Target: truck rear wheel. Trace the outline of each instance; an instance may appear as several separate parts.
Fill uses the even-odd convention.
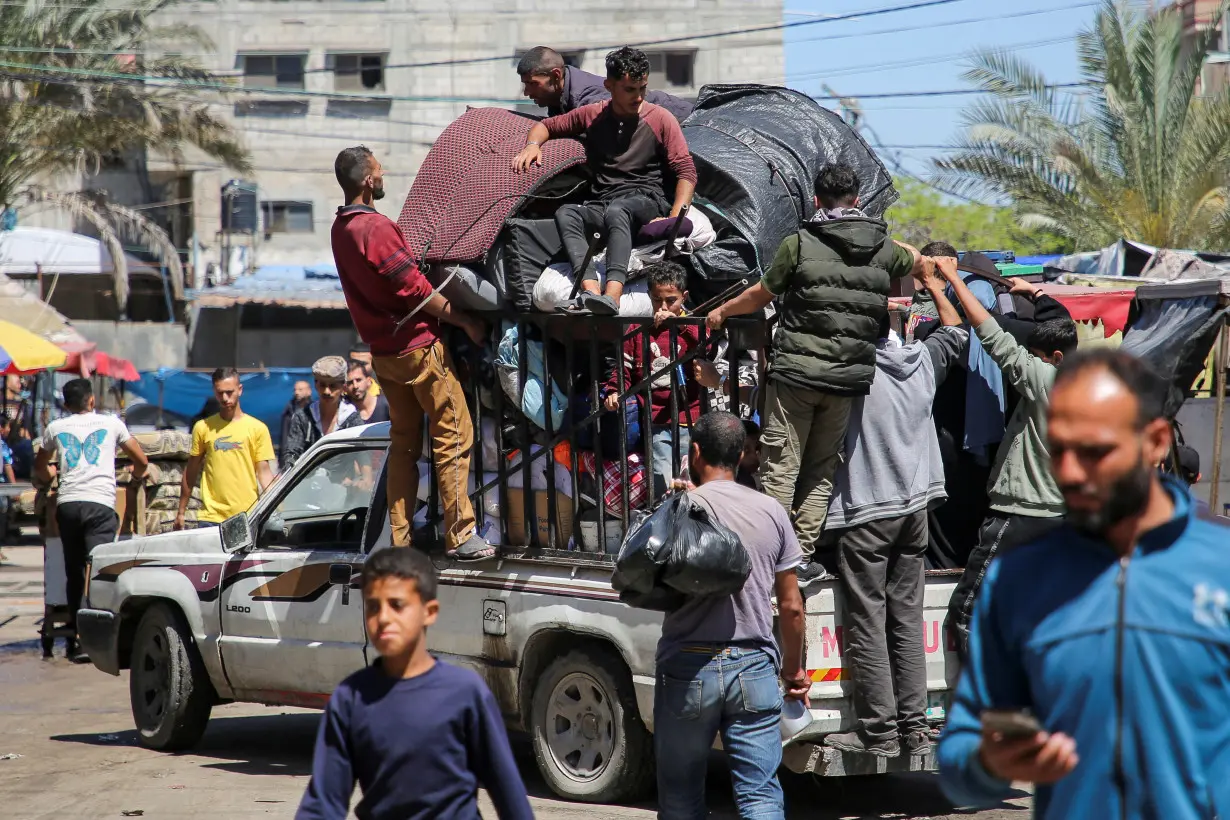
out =
[[[215,693],[186,623],[179,613],[167,604],[154,604],[144,613],[135,633],[130,666],[130,696],[131,708],[141,744],[150,748],[167,751],[182,750],[195,745],[204,733],[211,711]]]
[[[531,731],[537,764],[549,787],[563,798],[584,802],[607,803],[635,799],[647,792],[655,779],[652,739],[639,716],[630,674],[622,662],[611,653],[600,649],[572,651],[551,663],[535,683],[531,706]]]

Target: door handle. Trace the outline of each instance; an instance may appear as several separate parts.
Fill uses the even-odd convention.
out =
[[[342,605],[349,605],[351,579],[353,574],[353,568],[351,564],[343,563],[335,563],[330,565],[329,570],[329,583],[332,585],[342,585]]]

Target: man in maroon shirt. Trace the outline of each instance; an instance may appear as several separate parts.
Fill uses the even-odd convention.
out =
[[[636,230],[648,223],[679,215],[682,208],[691,202],[698,175],[677,119],[665,109],[645,101],[649,69],[648,57],[637,49],[625,47],[607,55],[605,86],[612,97],[536,123],[529,133],[526,146],[513,161],[514,170],[522,172],[541,162],[541,145],[553,137],[583,137],[592,178],[592,200],[580,205],[565,205],[557,210],[555,219],[575,275],[583,277],[584,292],[577,306],[595,314],[617,315]],[[580,271],[588,250],[590,234],[603,230],[607,236],[605,293],[599,290],[597,271]],[[673,203],[666,199],[666,185],[674,179]]]
[[[384,195],[382,166],[365,146],[343,149],[335,161],[335,174],[347,202],[339,209],[331,233],[333,253],[348,307],[361,339],[371,347],[372,364],[389,404],[391,436],[386,485],[394,545],[409,546],[423,435],[423,417],[428,418],[449,554],[461,560],[478,560],[493,557],[496,551],[476,534],[473,508],[467,493],[473,430],[466,399],[440,335],[440,320],[461,327],[476,344],[484,344],[483,323],[458,310],[434,290],[418,269],[399,227],[371,206]],[[417,308],[417,313],[398,328],[398,321]]]

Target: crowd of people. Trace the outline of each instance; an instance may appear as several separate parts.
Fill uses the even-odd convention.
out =
[[[839,162],[821,169],[814,186],[815,214],[783,242],[761,282],[707,313],[706,326],[716,334],[730,318],[774,307],[777,319],[765,384],[764,425],[727,411],[702,412],[702,392],[719,388],[726,374],[704,357],[646,391],[654,462],[666,486],[682,487],[745,546],[752,570],[740,593],[690,601],[665,615],[656,657],[654,716],[660,818],[705,817],[705,772],[715,736],[727,752],[740,817],[784,818],[779,721],[785,698],[806,702],[803,590],[835,569],[845,604],[845,668],[852,685],[855,725],[823,740],[833,750],[886,757],[930,755],[937,739],[926,718],[927,681],[922,641],[924,569],[938,537],[963,573],[948,616],[964,671],[939,749],[945,788],[962,805],[994,802],[1018,779],[1036,783],[1038,816],[1210,816],[1227,803],[1221,769],[1230,570],[1225,529],[1199,520],[1184,482],[1158,474],[1174,443],[1161,403],[1166,384],[1147,365],[1119,351],[1076,352],[1077,328],[1063,307],[1023,280],[997,292],[992,261],[938,241],[919,250],[891,238],[883,221],[860,211],[856,172]],[[498,551],[477,534],[468,484],[474,425],[441,323],[455,326],[479,347],[489,342],[487,326],[432,289],[396,225],[374,208],[384,192],[382,167],[368,149],[341,151],[334,168],[345,199],[331,233],[342,288],[364,348],[318,360],[287,406],[276,457],[267,427],[241,410],[242,383],[233,368],[212,377],[218,411],[195,423],[176,527],[199,480],[206,526],[245,509],[322,435],[374,421],[391,422],[386,484],[393,547],[409,547],[426,424],[443,513],[445,548],[457,560],[481,562]],[[367,632],[381,659],[339,685],[321,722],[312,775],[298,818],[345,818],[356,781],[363,789],[359,818],[477,817],[477,787],[487,788],[502,819],[533,816],[494,699],[478,676],[429,655],[424,635],[438,615],[435,567],[419,549],[387,549],[367,559],[361,584]],[[533,127],[515,165],[527,171],[549,138],[584,134],[594,200],[560,209],[557,221],[583,292],[569,313],[613,316],[626,279],[631,238],[641,225],[677,216],[690,201],[696,177],[676,116],[647,97],[648,58],[627,47],[608,56],[604,100],[591,79],[544,47],[529,51],[518,67],[528,95],[547,104],[554,115]],[[139,480],[146,459],[121,422],[95,413],[88,379],[63,389],[70,416],[49,426],[34,471],[48,481],[60,455],[58,520],[70,566],[70,600],[81,598],[77,576],[92,545],[114,537],[114,451],[126,450]],[[642,338],[626,343],[599,392],[606,411],[620,411],[623,386],[649,377],[699,345],[698,326],[673,324],[689,301],[685,269],[666,260],[645,266],[654,312],[646,360]],[[894,332],[887,298],[895,280],[913,281],[917,294],[908,328]],[[606,281],[584,266],[594,229],[607,235]],[[1022,734],[983,719],[993,710],[1015,710]],[[1160,757],[1148,749],[1147,722],[1171,745]],[[1004,305],[1014,297],[1029,304],[1029,320]],[[963,547],[971,506],[982,519]],[[946,525],[933,522],[945,507],[956,513]]]

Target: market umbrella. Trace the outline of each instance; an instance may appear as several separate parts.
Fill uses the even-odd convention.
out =
[[[109,377],[123,381],[138,381],[140,376],[135,367],[129,360],[99,351],[95,354],[96,368],[96,374]]]
[[[54,344],[19,326],[0,319],[0,370],[5,374],[27,374],[50,368],[58,368],[64,364],[67,357],[66,353]]]

